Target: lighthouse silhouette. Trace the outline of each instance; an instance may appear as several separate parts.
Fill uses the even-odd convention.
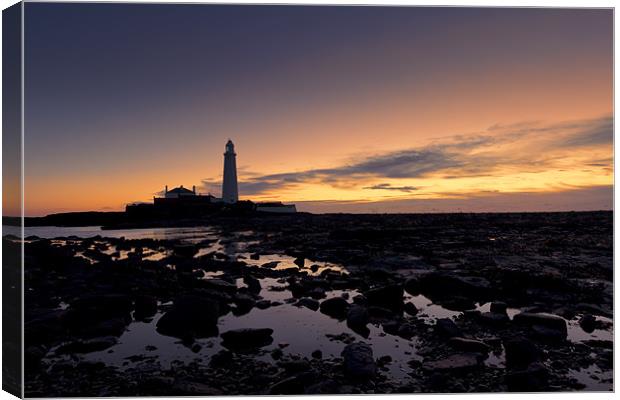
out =
[[[224,156],[224,166],[222,190],[222,200],[226,203],[236,203],[238,200],[238,191],[236,167],[236,155],[234,151],[234,145],[230,138],[226,144]]]

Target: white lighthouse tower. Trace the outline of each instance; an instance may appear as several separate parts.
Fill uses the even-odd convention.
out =
[[[224,156],[224,170],[223,174],[222,197],[223,202],[228,203],[236,203],[238,200],[238,191],[236,167],[236,155],[234,151],[234,145],[230,138],[226,144]]]

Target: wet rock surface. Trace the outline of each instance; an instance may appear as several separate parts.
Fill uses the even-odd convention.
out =
[[[25,244],[25,351],[27,397],[84,396],[271,394],[329,394],[591,390],[611,391],[613,366],[612,318],[612,213],[537,214],[381,215],[300,215],[265,218],[211,220],[196,228],[161,228],[162,236],[142,236],[132,231],[102,231],[99,236],[82,237],[61,234],[45,238],[30,236]],[[12,237],[4,237],[4,246],[19,246]]]

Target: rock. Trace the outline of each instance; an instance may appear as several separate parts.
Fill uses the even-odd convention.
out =
[[[372,348],[368,344],[361,342],[347,344],[341,354],[344,359],[343,367],[346,376],[353,380],[359,380],[361,381],[374,378],[376,371],[376,365],[373,356]]]
[[[474,301],[466,297],[460,296],[451,296],[451,297],[444,299],[443,298],[438,300],[437,303],[447,309],[453,311],[463,311],[475,309],[476,305],[475,305]]]
[[[298,306],[302,306],[310,309],[314,311],[318,310],[319,308],[319,303],[317,300],[310,298],[302,298],[294,305]]]
[[[413,316],[417,315],[418,311],[417,307],[412,302],[408,302],[404,304],[404,311],[408,314],[412,316]]]
[[[272,305],[270,300],[263,299],[265,300],[256,301],[255,306],[259,309],[266,309],[270,307]]]
[[[305,388],[315,382],[318,377],[317,374],[311,371],[307,371],[309,372],[304,372],[286,379],[280,381],[271,386],[269,390],[269,394],[275,395],[282,394],[302,394],[305,392]]]
[[[206,288],[231,294],[237,292],[237,287],[235,284],[225,281],[221,279],[207,279],[200,281],[202,282],[202,286]]]
[[[233,310],[236,315],[240,315],[247,314],[255,306],[256,302],[252,296],[248,294],[244,293],[239,293],[235,295],[233,300],[237,308]]]
[[[454,354],[438,360],[425,363],[422,368],[427,371],[438,371],[442,372],[449,371],[455,372],[477,368],[481,366],[481,358],[480,354],[472,353],[461,353],[459,354]]]
[[[39,365],[41,360],[44,358],[48,351],[47,347],[40,345],[31,345],[26,348],[24,352],[24,359],[27,369],[30,368],[36,369]]]
[[[369,315],[367,309],[358,305],[353,305],[348,308],[347,314],[347,325],[352,328],[359,328],[366,327],[369,321]]]
[[[261,267],[271,269],[276,268],[280,262],[278,261],[271,261],[273,262],[268,262],[261,265]]]
[[[507,304],[503,302],[492,302],[490,305],[490,310],[492,313],[505,314],[507,313]]]
[[[548,390],[548,380],[549,374],[546,368],[540,363],[537,362],[530,365],[527,369],[508,372],[505,377],[505,380],[509,391],[517,392],[521,392],[544,391]]]
[[[390,321],[386,321],[381,324],[382,327],[384,332],[388,334],[395,335],[397,334],[400,327],[400,322],[396,320],[388,320]]]
[[[545,326],[537,325],[532,326],[532,332],[534,337],[542,341],[550,343],[556,343],[564,341],[566,338],[566,334],[559,330],[553,329]]]
[[[386,319],[390,320],[396,317],[396,314],[392,311],[388,309],[383,307],[373,306],[368,306],[367,309],[371,317],[371,318],[383,320]]]
[[[420,283],[418,278],[416,277],[411,277],[406,280],[404,284],[404,290],[406,291],[413,296],[416,296],[420,294]]]
[[[460,337],[453,337],[449,339],[448,344],[453,348],[459,351],[468,352],[475,352],[479,353],[486,354],[491,350],[488,345],[481,341],[471,339],[467,339]]]
[[[364,306],[368,305],[368,302],[365,296],[360,294],[358,295],[357,295],[352,298],[354,304]]]
[[[221,345],[229,349],[239,351],[244,350],[250,350],[266,346],[273,342],[272,333],[273,335],[273,329],[267,328],[256,329],[247,328],[243,329],[231,330],[221,334],[223,341]]]
[[[78,319],[86,320],[101,319],[106,319],[107,317],[126,316],[130,313],[132,306],[132,301],[129,296],[121,294],[107,294],[103,295],[85,295],[73,301],[70,306],[69,310],[73,313],[79,314]]]
[[[25,341],[32,344],[51,343],[59,339],[66,337],[65,324],[71,315],[67,310],[53,310],[44,312],[32,318],[29,318],[25,324],[24,329]],[[78,320],[74,321],[81,326],[82,322]]]
[[[457,295],[468,297],[478,298],[488,296],[492,291],[492,286],[488,280],[482,277],[466,276],[466,277],[454,275],[453,273],[439,272],[434,272],[423,275],[419,279],[419,286],[423,294],[429,295],[433,297],[445,297]]]
[[[261,285],[259,280],[249,275],[245,275],[243,278],[244,283],[248,286],[248,288],[249,292],[255,294],[259,294],[261,290]]]
[[[522,312],[513,316],[513,321],[518,324],[527,325],[532,326],[537,325],[541,326],[558,331],[563,334],[565,338],[567,334],[567,328],[566,321],[561,317],[553,314],[543,313],[538,313]]]
[[[300,268],[304,268],[305,262],[305,258],[303,257],[299,257],[294,260],[294,264],[298,266]]]
[[[311,356],[316,359],[322,359],[323,356],[322,351],[317,349],[311,353]]]
[[[596,328],[596,317],[590,314],[584,314],[579,321],[579,324],[583,330],[587,333],[592,333]]]
[[[88,353],[104,350],[113,346],[117,343],[117,338],[112,336],[108,336],[104,337],[96,338],[88,340],[72,342],[61,346],[56,351],[57,354],[65,354]]]
[[[402,285],[390,285],[386,286],[380,287],[366,291],[364,294],[367,300],[368,304],[374,306],[385,307],[391,310],[402,310],[403,306],[403,296],[404,294]]]
[[[136,297],[134,304],[135,308],[134,317],[137,320],[142,320],[153,317],[157,311],[157,300],[154,296],[142,295]]]
[[[414,336],[415,332],[415,326],[409,323],[404,323],[400,325],[396,334],[399,336],[408,340],[412,338]]]
[[[308,361],[304,359],[298,360],[290,360],[278,362],[278,366],[284,369],[287,373],[292,374],[308,371],[311,367]]]
[[[341,297],[335,297],[323,301],[320,305],[320,311],[324,314],[339,319],[345,319],[347,315],[347,311],[349,304],[346,300]]]
[[[458,337],[462,336],[462,332],[458,327],[451,319],[447,318],[441,318],[436,321],[434,328],[434,332],[439,335],[445,337],[449,338],[454,337]]]
[[[482,323],[486,323],[487,325],[498,326],[503,325],[509,322],[509,318],[506,314],[502,313],[492,312],[485,312],[480,314],[479,314],[478,318]]]
[[[217,324],[219,316],[219,304],[214,300],[194,295],[185,295],[174,300],[173,307],[161,317],[157,323],[157,331],[162,334],[181,338],[192,337],[205,337],[217,335]]]
[[[541,352],[535,344],[529,340],[521,337],[517,337],[504,340],[503,342],[505,350],[506,364],[508,368],[523,368],[540,358]]]
[[[278,348],[277,348],[273,350],[272,349],[271,356],[274,360],[278,360],[281,359],[284,353],[283,353],[282,349]]]
[[[388,364],[392,362],[392,357],[389,355],[384,355],[386,356],[382,356],[378,359],[378,363],[381,365],[385,365]]]
[[[189,258],[194,256],[198,251],[198,247],[192,244],[177,244],[173,246],[174,253],[179,256]]]

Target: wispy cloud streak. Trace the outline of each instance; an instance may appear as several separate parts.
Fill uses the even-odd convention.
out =
[[[568,158],[576,150],[599,146],[611,146],[613,141],[613,118],[609,116],[601,118],[548,124],[537,122],[527,122],[509,125],[495,125],[482,132],[472,134],[451,136],[425,146],[381,154],[370,155],[352,162],[331,168],[315,169],[293,172],[249,176],[240,182],[240,191],[246,195],[257,195],[285,188],[292,188],[304,184],[324,184],[336,187],[354,187],[359,189],[399,191],[407,193],[415,191],[416,187],[407,185],[395,186],[379,181],[383,179],[412,179],[436,176],[446,179],[453,179],[496,175],[499,171],[509,168],[525,172],[538,172],[557,167],[557,164]],[[611,158],[602,160],[598,157],[590,160],[591,164],[611,166]],[[215,188],[218,183],[215,179],[206,179],[202,182],[204,187]]]

